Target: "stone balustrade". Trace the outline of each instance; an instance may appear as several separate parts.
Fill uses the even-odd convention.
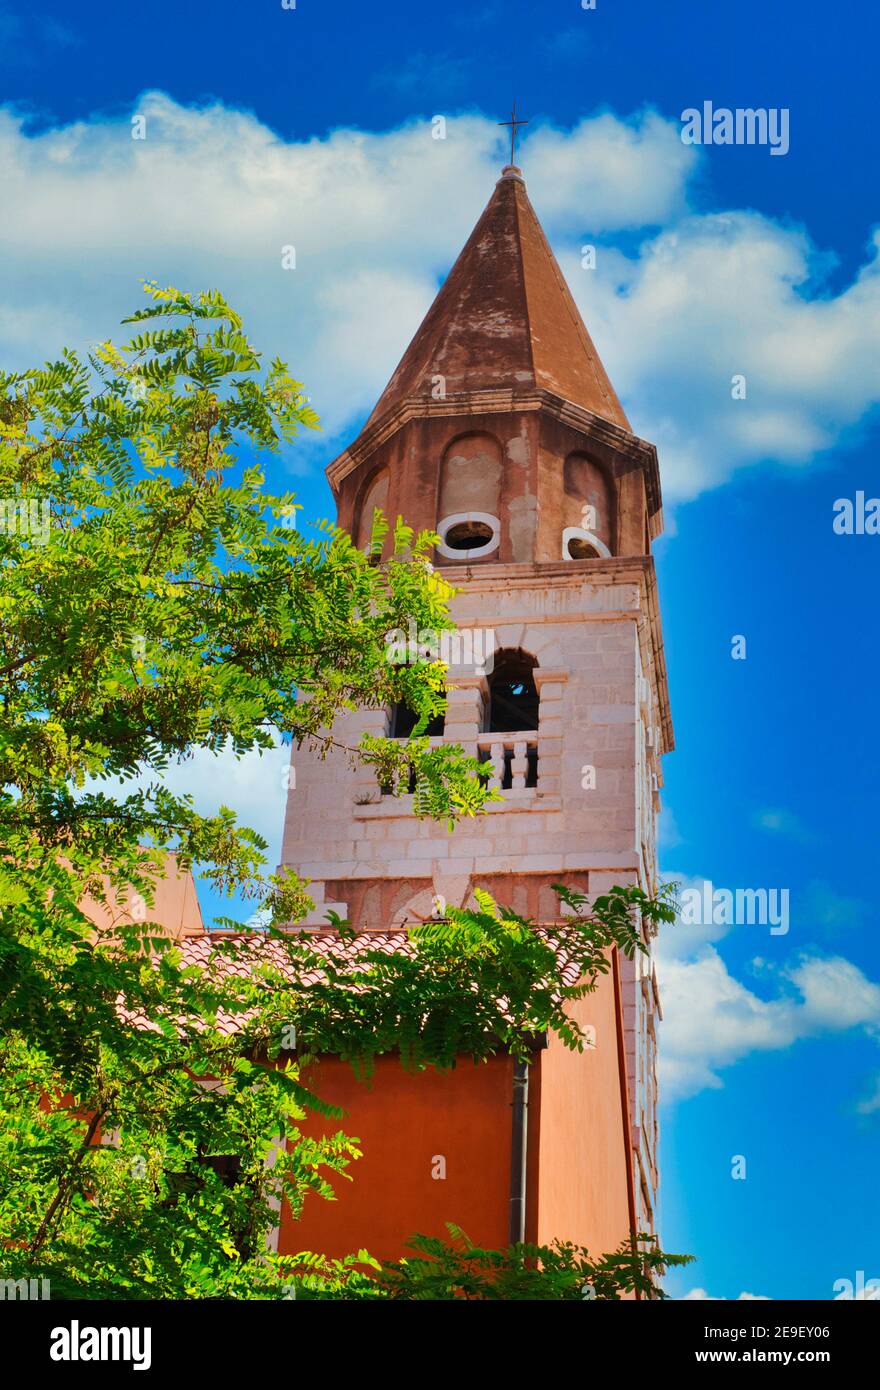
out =
[[[538,730],[507,733],[492,732],[479,735],[477,739],[478,757],[491,766],[489,784],[491,788],[503,790],[519,790],[538,785]]]

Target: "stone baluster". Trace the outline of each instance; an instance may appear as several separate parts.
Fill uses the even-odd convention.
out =
[[[504,770],[504,741],[500,739],[491,743],[489,760],[492,770],[489,785],[491,789],[501,789]]]
[[[477,756],[477,737],[483,725],[484,706],[488,699],[488,687],[485,677],[471,676],[455,676],[455,683],[447,688],[447,708],[445,722],[445,737],[447,741],[457,743],[471,756]]]
[[[525,739],[515,739],[513,746],[513,757],[511,765],[512,777],[512,790],[526,789],[527,761],[527,743]]]

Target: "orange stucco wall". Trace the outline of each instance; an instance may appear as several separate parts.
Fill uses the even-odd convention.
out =
[[[316,1195],[308,1197],[300,1220],[294,1221],[286,1206],[282,1213],[278,1252],[289,1253],[310,1249],[338,1257],[364,1247],[379,1258],[400,1258],[408,1236],[416,1232],[445,1235],[445,1221],[454,1221],[475,1241],[497,1247],[507,1244],[511,1131],[512,1064],[507,1056],[499,1056],[480,1066],[464,1060],[451,1072],[406,1073],[395,1056],[379,1058],[371,1082],[358,1082],[349,1064],[327,1057],[309,1069],[302,1079],[324,1099],[344,1108],[347,1114],[341,1122],[312,1117],[302,1127],[308,1133],[343,1131],[358,1138],[364,1155],[351,1166],[352,1181],[333,1178],[338,1200],[329,1202]],[[436,1156],[445,1159],[445,1179],[431,1176]]]
[[[550,1036],[548,1048],[540,1056],[538,1086],[532,1086],[531,1109],[539,1111],[539,1123],[530,1131],[529,1173],[531,1177],[529,1235],[544,1244],[559,1236],[585,1246],[595,1255],[612,1250],[629,1234],[630,1223],[627,1172],[631,1161],[625,1132],[618,1065],[618,1037],[614,983],[611,975],[604,977],[595,992],[570,1006],[570,1013],[584,1027],[591,1025],[595,1030],[596,1047],[581,1054],[567,1050],[555,1035]]]
[[[338,1197],[333,1203],[310,1195],[299,1221],[283,1208],[278,1248],[281,1254],[309,1249],[340,1257],[364,1246],[379,1258],[399,1258],[412,1233],[445,1234],[445,1221],[455,1221],[478,1243],[501,1248],[508,1243],[513,1067],[509,1058],[501,1055],[478,1067],[464,1060],[451,1072],[406,1073],[395,1057],[379,1058],[371,1083],[359,1082],[348,1064],[332,1058],[322,1059],[303,1078],[321,1097],[345,1109],[345,1119],[334,1123],[312,1116],[303,1127],[306,1133],[342,1131],[359,1139],[364,1156],[350,1167],[352,1181],[332,1178]],[[630,1232],[627,1174],[630,1158],[622,1108],[618,1045],[618,1020],[613,975],[607,975],[593,994],[571,1006],[576,1020],[595,1029],[596,1047],[581,1054],[568,1051],[553,1035],[530,1069],[529,1126],[527,1153],[527,1238],[549,1243],[556,1237],[575,1241],[597,1254],[614,1249]],[[437,1157],[445,1159],[445,1179],[431,1175]]]

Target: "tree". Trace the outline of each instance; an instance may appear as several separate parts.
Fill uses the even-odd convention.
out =
[[[473,1301],[589,1301],[615,1299],[634,1292],[645,1298],[666,1298],[656,1279],[669,1267],[688,1264],[691,1257],[663,1254],[651,1238],[624,1243],[615,1251],[593,1260],[585,1248],[559,1240],[548,1246],[518,1243],[503,1251],[478,1248],[455,1224],[448,1223],[450,1239],[417,1236],[409,1243],[415,1254],[399,1261],[379,1263],[363,1251],[344,1260],[328,1261],[309,1254],[280,1261],[292,1282],[287,1287],[297,1298],[319,1300],[344,1297],[353,1300],[389,1299],[410,1301],[463,1299]]]
[[[46,368],[0,377],[0,564],[0,1055],[2,1138],[0,1233],[12,1271],[51,1277],[54,1296],[263,1296],[281,1287],[285,1269],[265,1256],[264,1239],[282,1192],[296,1213],[310,1192],[328,1196],[359,1150],[344,1133],[308,1140],[298,1128],[306,1108],[335,1113],[301,1083],[298,1062],[281,1050],[285,1029],[296,1028],[302,1051],[332,1050],[366,1068],[375,1053],[400,1045],[409,1066],[450,1065],[462,1051],[479,1057],[502,1045],[524,1056],[527,1032],[555,1026],[570,1047],[583,1043],[564,1011],[567,998],[594,986],[609,946],[639,950],[632,910],[660,921],[670,910],[633,889],[615,893],[548,939],[490,902],[414,933],[411,953],[365,962],[372,989],[353,992],[351,965],[280,929],[308,910],[307,883],[266,873],[265,843],[223,806],[205,818],[160,780],[169,763],[200,749],[269,749],[278,737],[328,747],[335,716],[345,708],[405,701],[420,717],[410,741],[365,738],[348,756],[374,765],[378,780],[404,788],[414,765],[420,813],[455,822],[480,812],[490,796],[476,762],[451,745],[431,749],[421,730],[443,705],[443,665],[399,666],[387,661],[387,633],[402,627],[449,628],[449,588],[429,566],[431,537],[396,523],[391,540],[378,512],[367,554],[327,523],[311,541],[297,531],[295,498],[269,495],[252,455],[275,452],[316,421],[301,388],[280,360],[263,367],[236,314],[216,291],[192,296],[150,285],[151,306],[131,316],[137,333],[121,350],[106,342],[84,362],[71,350]],[[170,853],[261,908],[264,926],[218,944],[207,969],[193,968],[150,917],[154,888]],[[84,905],[88,895],[113,911],[135,895],[142,908],[133,921],[98,930]],[[377,1286],[384,1296],[401,1296],[401,1272],[384,1271]],[[565,959],[580,963],[583,984],[566,984]],[[242,952],[249,958],[244,975],[231,968]]]

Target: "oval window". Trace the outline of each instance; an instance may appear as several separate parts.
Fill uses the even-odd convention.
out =
[[[462,551],[467,551],[479,548],[488,544],[493,540],[493,528],[484,522],[474,520],[457,523],[448,529],[444,538],[445,545],[450,549]]]
[[[576,560],[603,558],[610,558],[610,552],[603,540],[591,532],[579,527],[568,527],[563,530],[562,539],[562,558]]]
[[[580,537],[572,537],[568,542],[568,554],[571,559],[580,559],[599,558],[599,552],[592,543]]]
[[[499,548],[500,536],[500,522],[498,518],[488,513],[474,511],[469,513],[459,513],[444,517],[437,527],[440,543],[438,547],[439,554],[450,560],[462,562],[482,558],[493,553]]]

